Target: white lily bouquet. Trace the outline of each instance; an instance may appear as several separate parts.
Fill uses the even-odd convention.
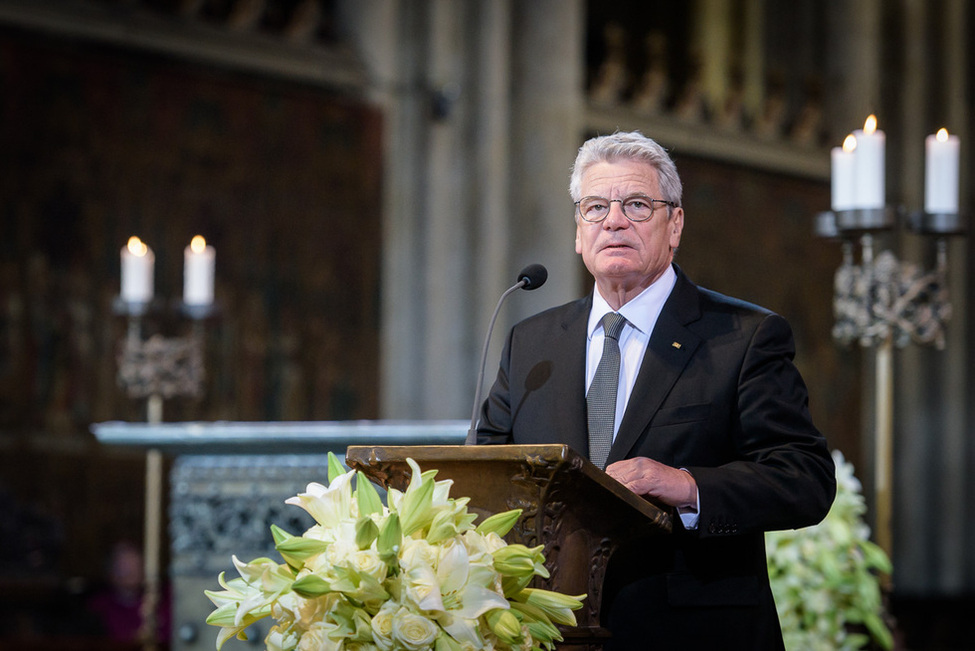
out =
[[[771,586],[779,616],[786,649],[798,651],[851,651],[871,645],[885,649],[893,649],[893,638],[885,620],[880,575],[889,575],[893,569],[885,551],[869,540],[870,530],[863,517],[867,510],[860,483],[854,474],[854,468],[837,449],[832,453],[836,469],[837,493],[833,504],[825,519],[817,525],[793,531],[774,531],[766,534],[767,557]]]
[[[574,596],[528,587],[534,577],[549,577],[541,548],[506,543],[502,538],[520,518],[520,509],[495,514],[474,527],[475,514],[467,513],[468,498],[450,498],[451,480],[435,481],[436,469],[423,472],[411,458],[412,479],[405,492],[389,488],[386,507],[374,487],[360,471],[353,491],[354,470],[347,472],[331,452],[328,465],[329,487],[311,482],[305,492],[285,501],[304,509],[318,522],[298,537],[272,525],[271,532],[284,564],[265,557],[246,563],[232,557],[240,578],[218,577],[223,591],[205,591],[216,608],[205,621],[221,628],[216,645],[218,651],[229,638],[247,639],[245,628],[270,615],[276,622],[264,640],[268,651],[454,651],[478,649],[515,650],[553,649],[562,638],[556,624],[575,626],[574,610],[580,609],[585,595]]]

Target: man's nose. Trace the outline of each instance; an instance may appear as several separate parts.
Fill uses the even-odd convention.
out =
[[[603,223],[604,227],[613,230],[627,227],[630,223],[623,210],[621,201],[613,200],[609,204],[609,210]]]

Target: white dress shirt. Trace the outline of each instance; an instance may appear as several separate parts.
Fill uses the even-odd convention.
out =
[[[677,277],[673,267],[668,266],[664,274],[637,296],[622,306],[618,311],[626,320],[619,342],[621,365],[613,432],[614,441],[648,346],[649,340],[660,313],[676,282]],[[599,292],[598,287],[593,292],[594,296],[587,329],[588,344],[586,360],[586,393],[588,391],[601,358],[605,336],[601,322],[606,314],[614,311]],[[685,528],[697,529],[700,505],[698,500],[698,510],[679,513]]]

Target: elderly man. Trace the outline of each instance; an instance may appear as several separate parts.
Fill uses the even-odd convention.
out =
[[[679,514],[673,534],[644,541],[614,554],[604,588],[603,622],[612,631],[612,649],[781,649],[782,640],[766,570],[764,531],[813,525],[826,515],[835,494],[834,468],[825,440],[810,420],[807,390],[793,362],[794,342],[786,320],[768,310],[695,286],[673,262],[684,224],[680,178],[667,152],[640,133],[619,133],[591,139],[579,149],[569,188],[576,207],[576,249],[596,281],[593,293],[586,297],[528,318],[512,328],[503,352],[497,379],[482,409],[478,431],[479,443],[565,443],[582,453],[631,490],[671,506]]]

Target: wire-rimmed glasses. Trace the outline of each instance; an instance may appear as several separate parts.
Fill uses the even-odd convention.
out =
[[[632,222],[643,222],[648,220],[653,216],[655,209],[665,206],[673,208],[677,207],[676,202],[651,198],[645,195],[633,195],[623,199],[611,199],[595,196],[587,196],[576,202],[575,205],[581,218],[590,223],[600,223],[608,216],[612,202],[619,202],[625,217]]]

